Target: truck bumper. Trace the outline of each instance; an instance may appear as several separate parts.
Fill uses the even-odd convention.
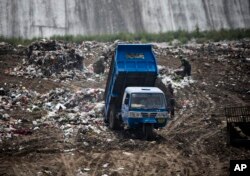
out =
[[[142,126],[142,125],[147,123],[148,124],[154,124],[154,128],[158,128],[166,126],[168,119],[166,118],[128,118],[127,120],[128,124],[127,125],[132,128],[140,126]]]

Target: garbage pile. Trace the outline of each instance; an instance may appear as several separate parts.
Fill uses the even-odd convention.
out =
[[[23,60],[22,64],[15,68],[10,72],[10,75],[23,76],[27,78],[35,78],[33,77],[46,78],[50,77],[53,78],[58,78],[62,79],[71,78],[71,79],[76,76],[80,76],[83,69],[83,65],[84,55],[83,53],[77,44],[67,43],[51,40],[43,40],[37,41],[32,43],[31,45],[27,47],[27,58]]]
[[[65,141],[67,141],[74,131],[75,132],[81,128],[84,132],[91,131],[99,134],[102,130],[106,130],[106,128],[103,124],[102,116],[104,104],[102,98],[104,90],[102,89],[95,89],[89,88],[83,89],[73,92],[68,89],[58,88],[51,91],[45,94],[41,94],[34,91],[28,90],[24,88],[17,88],[8,90],[0,89],[0,142],[4,139],[15,137],[21,135],[31,135],[33,131],[38,130],[42,127],[47,126],[52,126],[56,128],[60,128],[64,133]],[[19,110],[27,113],[46,112],[40,118],[29,120],[25,117],[22,119],[17,119],[12,117],[11,112]],[[24,118],[26,122],[31,124],[31,126],[24,125]]]
[[[32,64],[39,68],[44,76],[50,76],[53,74],[57,74],[64,71],[65,70],[70,70],[75,69],[82,70],[83,68],[83,59],[84,59],[82,51],[76,48],[78,47],[74,44],[65,43],[57,42],[53,40],[44,40],[46,41],[41,41],[32,43],[28,48],[28,57],[27,64],[30,65]]]
[[[27,58],[22,60],[22,62],[17,67],[7,72],[11,75],[16,76],[20,76],[31,79],[36,77],[46,79],[51,79],[56,82],[64,81],[88,79],[94,80],[102,74],[109,71],[109,63],[111,59],[113,52],[118,41],[111,43],[92,42],[90,41],[82,42],[82,44],[71,43],[51,40],[44,40],[34,42],[26,48],[26,52]]]

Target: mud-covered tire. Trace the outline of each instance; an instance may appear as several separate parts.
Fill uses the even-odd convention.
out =
[[[144,124],[143,127],[143,131],[144,137],[146,140],[150,140],[153,139],[153,124]]]
[[[118,130],[120,127],[119,119],[116,117],[116,111],[115,106],[111,106],[110,108],[109,119],[109,128],[113,130]]]

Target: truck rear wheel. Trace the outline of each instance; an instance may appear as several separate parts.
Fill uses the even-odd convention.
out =
[[[143,133],[146,140],[149,140],[153,138],[153,124],[144,124],[143,127]]]
[[[109,119],[109,128],[113,130],[115,130],[119,129],[120,125],[119,120],[116,116],[116,111],[115,106],[111,106],[110,108]]]

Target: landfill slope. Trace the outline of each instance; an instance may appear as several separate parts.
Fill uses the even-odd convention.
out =
[[[250,159],[250,152],[249,148],[239,148],[227,145],[226,124],[223,108],[227,106],[240,106],[249,105],[250,101],[250,71],[250,40],[198,44],[194,42],[183,45],[176,43],[171,46],[165,43],[154,43],[153,48],[156,56],[159,69],[159,78],[166,86],[170,81],[174,89],[174,95],[176,100],[175,117],[171,119],[166,127],[154,131],[155,139],[150,141],[145,140],[140,132],[133,130],[110,131],[103,121],[103,109],[104,105],[103,96],[111,58],[115,47],[117,43],[85,42],[78,44],[59,41],[43,40],[32,43],[29,47],[15,46],[5,43],[0,43],[0,175],[29,175],[75,175],[79,176],[94,175],[229,175],[229,159]],[[182,64],[178,58],[180,54],[188,58],[192,66],[192,77],[182,79],[173,73]]]

